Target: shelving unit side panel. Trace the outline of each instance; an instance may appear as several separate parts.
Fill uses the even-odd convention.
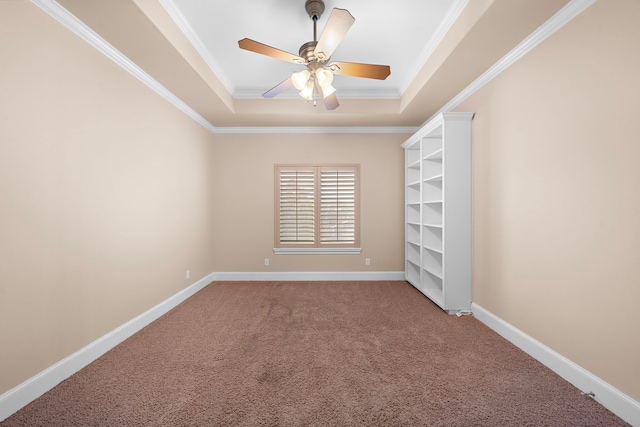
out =
[[[444,128],[445,148],[443,160],[444,177],[443,182],[444,201],[443,214],[443,240],[444,254],[443,269],[445,310],[467,310],[471,308],[472,297],[471,292],[472,269],[471,238],[472,229],[471,206],[471,118],[467,120],[445,121]]]

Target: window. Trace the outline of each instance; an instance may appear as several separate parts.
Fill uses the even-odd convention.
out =
[[[320,166],[300,165],[276,165],[275,170],[276,174],[275,253],[359,253],[359,165],[327,165]]]

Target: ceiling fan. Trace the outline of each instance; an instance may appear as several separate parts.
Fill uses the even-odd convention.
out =
[[[313,41],[305,43],[299,48],[299,56],[247,38],[238,41],[240,48],[296,64],[305,65],[305,69],[294,73],[279,84],[263,94],[263,98],[272,98],[293,86],[298,90],[300,95],[309,101],[314,100],[314,95],[316,90],[323,99],[325,106],[328,110],[333,110],[340,105],[335,94],[336,90],[332,85],[334,74],[383,80],[390,76],[390,67],[386,65],[366,64],[347,62],[330,62],[331,56],[355,20],[348,10],[335,8],[333,10],[318,41],[316,23],[326,8],[323,0],[307,0],[304,8],[313,22]]]

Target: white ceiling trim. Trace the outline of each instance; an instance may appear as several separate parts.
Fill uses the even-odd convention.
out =
[[[403,94],[416,77],[429,58],[437,47],[467,4],[470,0],[456,0],[440,23],[440,25],[433,36],[422,50],[418,56],[418,60],[413,64],[415,64],[412,70],[408,73],[408,77],[404,83],[400,87],[400,94]]]
[[[31,0],[31,2],[40,8],[63,25],[136,78],[195,121],[211,132],[214,132],[215,127],[198,113],[143,70],[128,58],[54,0]]]
[[[400,93],[394,90],[357,91],[341,89],[335,94],[338,94],[340,99],[400,99]],[[242,90],[234,92],[233,99],[263,99],[262,96],[263,90],[260,91],[256,90]],[[294,99],[299,100],[300,96],[297,91],[284,91],[278,95],[278,99]]]
[[[198,53],[228,92],[230,94],[235,98],[235,89],[220,65],[213,57],[200,39],[176,6],[173,0],[159,0],[160,3],[196,50]]]
[[[222,134],[315,134],[392,134],[403,133],[414,134],[420,127],[394,127],[390,126],[386,127],[339,126],[329,127],[323,127],[319,126],[313,127],[298,127],[292,126],[290,127],[216,127],[213,133]]]
[[[566,24],[572,20],[597,0],[572,0],[520,43],[492,66],[427,120],[421,127],[425,126],[433,119],[441,113],[451,111],[488,83],[530,51]]]

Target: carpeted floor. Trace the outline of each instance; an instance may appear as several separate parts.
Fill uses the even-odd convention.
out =
[[[617,426],[626,424],[590,398],[471,317],[448,316],[406,282],[220,282],[211,285],[0,424],[2,426],[221,426],[233,425],[308,426]]]

